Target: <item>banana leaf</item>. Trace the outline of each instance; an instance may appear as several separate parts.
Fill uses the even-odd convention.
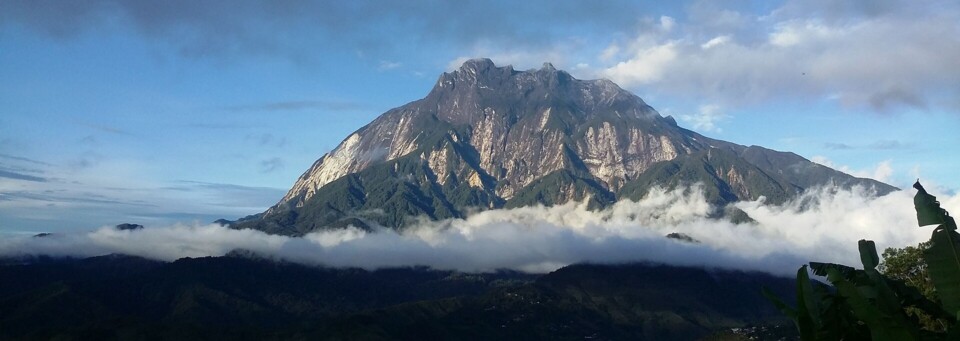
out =
[[[800,335],[801,341],[813,341],[818,340],[817,336],[817,332],[820,327],[820,312],[816,302],[819,298],[814,294],[807,272],[807,266],[802,266],[797,273],[797,307],[793,308],[788,305],[766,287],[762,287],[762,294],[769,300],[783,313],[793,320]]]
[[[805,312],[815,330],[820,330],[823,323],[820,315],[821,313],[820,298],[814,290],[808,273],[807,266],[805,265],[798,270],[797,277],[798,295],[797,299],[798,305],[798,310],[801,312]]]
[[[927,193],[918,180],[913,186],[918,192],[914,198],[915,209],[917,213],[918,223],[920,227],[936,224],[941,225],[946,229],[955,231],[957,227],[953,218],[949,216],[948,212],[944,209],[940,207],[940,203],[936,199],[936,197]]]
[[[924,253],[924,258],[928,265],[928,272],[945,310],[953,315],[956,320],[960,306],[960,233],[938,227],[933,233],[931,240],[931,245]]]
[[[840,264],[830,263],[810,262],[810,267],[815,275],[819,276],[826,277],[828,269],[836,269],[842,277],[850,281],[856,273],[856,269],[855,268]]]
[[[916,323],[911,323],[911,321],[905,313],[902,299],[890,284],[887,278],[881,274],[876,268],[879,264],[879,257],[876,250],[876,246],[874,242],[869,240],[860,240],[858,243],[860,255],[864,269],[862,273],[865,274],[868,280],[866,287],[869,287],[876,294],[874,303],[883,314],[888,321],[884,324],[898,326],[914,337],[919,338],[920,331]]]
[[[948,212],[941,207],[935,196],[928,194],[918,181],[914,186],[918,191],[914,198],[915,207],[917,212],[918,224],[922,226],[938,224],[932,234],[929,248],[925,250],[923,255],[928,267],[928,273],[937,291],[944,309],[957,320],[960,309],[960,234],[956,233],[957,227],[954,218],[949,216]]]
[[[817,340],[817,331],[821,330],[822,322],[820,316],[820,311],[818,303],[819,299],[813,291],[806,265],[804,265],[797,271],[797,318],[796,322],[801,335],[801,340]]]
[[[874,299],[868,296],[876,296],[875,291],[869,294],[864,291],[862,286],[858,286],[846,279],[837,267],[827,267],[823,269],[827,275],[827,279],[834,285],[839,295],[845,298],[847,304],[855,316],[866,324],[870,330],[871,338],[876,341],[896,341],[917,340],[919,336],[916,329],[905,323],[898,315],[882,311],[874,303]]]
[[[949,321],[953,319],[953,315],[948,313],[938,304],[930,300],[921,293],[916,287],[912,286],[901,280],[887,279],[887,284],[896,294],[900,298],[902,307],[914,307],[928,314],[933,318]]]
[[[761,287],[762,295],[766,297],[769,301],[773,303],[776,308],[793,321],[800,335],[801,341],[807,341],[816,340],[813,327],[806,318],[802,323],[799,317],[800,313],[797,308],[791,307],[767,287]]]
[[[876,250],[876,246],[874,242],[869,240],[859,240],[858,245],[862,264],[865,270],[874,270],[879,264],[880,260]]]

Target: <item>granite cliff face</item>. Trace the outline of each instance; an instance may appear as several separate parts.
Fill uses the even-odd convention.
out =
[[[261,214],[234,224],[237,228],[254,228],[276,233],[298,235],[318,229],[351,225],[401,227],[416,215],[434,219],[461,217],[474,210],[588,200],[593,207],[601,207],[623,198],[640,199],[652,186],[673,186],[703,183],[709,199],[720,207],[736,200],[752,200],[764,195],[770,203],[780,203],[808,187],[833,182],[846,186],[856,185],[873,186],[880,194],[895,189],[873,180],[856,178],[811,162],[795,154],[715,140],[677,126],[672,117],[663,117],[638,97],[607,80],[579,80],[547,63],[539,70],[517,71],[510,66],[498,67],[487,58],[466,61],[459,70],[442,74],[427,97],[390,110],[355,132],[310,167],[278,204]]]

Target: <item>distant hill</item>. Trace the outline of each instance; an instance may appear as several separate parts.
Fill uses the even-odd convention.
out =
[[[640,264],[608,266],[574,265],[540,276],[511,272],[472,274],[414,268],[377,270],[319,268],[260,259],[236,252],[233,256],[187,259],[166,263],[115,255],[82,259],[37,258],[0,262],[0,285],[0,339],[418,339],[579,339],[692,340],[718,334],[737,336],[731,329],[754,325],[774,325],[787,322],[758,292],[762,284],[785,298],[792,292],[794,281],[764,274]],[[760,328],[790,335],[793,326]]]
[[[588,200],[592,208],[603,207],[621,199],[639,199],[654,186],[673,187],[702,183],[709,201],[718,206],[717,214],[730,213],[723,206],[732,202],[766,197],[768,203],[779,204],[810,187],[832,183],[847,187],[857,185],[873,188],[882,195],[896,188],[874,180],[854,177],[812,162],[795,154],[715,140],[678,126],[673,117],[664,117],[641,99],[608,80],[579,80],[547,63],[537,70],[517,71],[510,66],[498,67],[488,59],[476,59],[465,62],[458,70],[440,75],[433,89],[424,98],[390,110],[344,139],[338,146],[315,162],[296,182],[280,202],[266,211],[229,224],[235,228],[251,228],[277,234],[300,235],[316,230],[348,226],[367,227],[377,225],[402,229],[414,215],[438,219],[466,216],[469,211]]]

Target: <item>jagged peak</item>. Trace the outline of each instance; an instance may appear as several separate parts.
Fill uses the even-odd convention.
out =
[[[510,94],[518,90],[522,93],[533,91],[539,91],[542,98],[561,96],[568,99],[576,99],[584,91],[589,92],[590,96],[585,98],[588,107],[599,103],[606,105],[619,101],[624,108],[637,104],[642,107],[645,103],[634,95],[624,90],[608,79],[580,80],[563,70],[558,69],[549,61],[543,63],[541,68],[522,71],[515,70],[512,65],[498,66],[489,58],[476,58],[464,61],[459,69],[442,74],[425,100],[431,103],[431,107],[442,107],[449,96],[462,96],[461,100],[451,102],[456,104],[446,108],[441,115],[450,122],[463,122],[473,120],[472,110],[460,110],[461,106],[480,108],[483,103],[475,102],[487,96],[501,91],[500,98],[512,98]]]
[[[513,65],[509,65],[498,67],[490,58],[473,58],[463,62],[460,67],[452,72],[444,72],[438,80],[437,87],[443,87],[443,83],[448,83],[452,81],[459,81],[476,82],[490,78],[496,78],[508,76],[514,73]]]
[[[444,72],[439,78],[434,88],[430,93],[433,94],[457,83],[478,85],[486,82],[492,79],[503,79],[515,73],[512,65],[497,67],[491,59],[487,58],[475,58],[464,61],[461,65],[460,68],[452,72]]]
[[[496,66],[492,60],[488,58],[473,58],[475,59],[470,59],[464,62],[459,69],[459,71],[464,72],[468,72],[472,71],[475,73],[480,73],[489,69],[496,68]]]
[[[435,88],[443,88],[447,84],[451,84],[465,81],[469,83],[476,82],[482,83],[487,80],[500,79],[513,76],[517,74],[512,65],[498,66],[489,58],[475,58],[464,61],[458,69],[452,72],[445,72],[438,80]],[[563,70],[558,69],[550,62],[543,62],[541,69],[531,69],[519,72],[521,74],[528,74],[539,79],[561,79],[565,80],[574,79],[570,74]],[[608,80],[604,80],[603,86],[610,88],[619,89],[617,86]]]

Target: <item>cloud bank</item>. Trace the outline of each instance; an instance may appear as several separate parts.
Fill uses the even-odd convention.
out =
[[[183,180],[162,182],[154,180],[151,168],[137,161],[113,157],[88,163],[82,166],[56,165],[17,156],[0,155],[0,232],[58,232],[89,228],[108,222],[136,221],[149,225],[169,224],[178,221],[212,221],[219,218],[241,216],[266,209],[285,193],[286,189]],[[249,138],[253,145],[267,148],[286,143],[284,139],[266,134]],[[261,161],[258,166],[261,172],[277,172],[285,166],[284,159],[273,157]]]
[[[300,238],[271,235],[252,230],[232,230],[219,225],[178,225],[121,231],[108,226],[88,233],[63,233],[41,238],[22,236],[0,240],[0,256],[43,255],[68,256],[90,256],[119,253],[169,261],[184,257],[221,256],[232,250],[243,249],[274,258],[301,263],[339,267],[375,268],[423,265],[435,268],[477,272],[508,268],[531,272],[547,272],[569,264],[582,262],[613,263],[644,261],[681,265],[764,271],[780,275],[791,275],[799,265],[812,261],[837,262],[853,265],[859,264],[856,242],[860,239],[874,239],[880,248],[913,245],[929,238],[930,228],[917,228],[911,193],[902,190],[879,198],[862,189],[820,188],[782,206],[769,206],[760,201],[735,204],[758,222],[738,224],[707,218],[711,208],[698,188],[668,191],[656,190],[639,202],[623,201],[603,211],[589,211],[583,204],[573,203],[551,207],[529,207],[481,212],[464,219],[422,221],[401,233],[388,230],[369,232],[353,228],[313,233]],[[960,212],[960,196],[940,198],[946,209]],[[664,237],[673,231],[687,234],[701,243],[687,243]]]
[[[953,100],[959,92],[953,81],[958,75],[957,61],[960,57],[960,47],[957,37],[960,7],[943,3],[938,5],[899,1],[886,1],[883,6],[838,6],[835,2],[790,1],[767,14],[752,14],[728,8],[697,20],[697,7],[714,6],[701,4],[692,6],[685,22],[664,24],[640,30],[634,35],[616,39],[608,49],[618,53],[604,53],[600,56],[614,63],[600,63],[599,74],[625,86],[645,86],[664,93],[698,97],[730,105],[796,96],[819,99],[833,99],[846,106],[861,107],[880,112],[894,112],[909,109],[921,110],[944,109],[956,112],[958,108]]]
[[[476,40],[450,64],[472,57],[487,56],[500,63],[531,68],[547,60],[581,78],[607,78],[626,88],[651,96],[670,96],[701,99],[703,103],[735,108],[786,100],[807,103],[811,101],[832,101],[843,107],[885,114],[907,111],[933,111],[960,112],[959,91],[955,81],[960,74],[956,61],[960,58],[960,5],[947,2],[915,2],[899,0],[866,2],[804,1],[787,0],[764,9],[748,3],[699,1],[682,4],[683,10],[676,12],[638,10],[633,23],[615,28],[603,27],[593,30],[594,36],[572,35],[552,37],[548,46],[522,46],[487,40]]]
[[[463,1],[455,3],[427,0],[397,2],[370,1],[328,2],[252,0],[248,1],[192,1],[136,2],[109,0],[97,0],[70,2],[12,0],[4,3],[4,11],[0,11],[0,24],[12,23],[57,39],[74,39],[82,34],[115,25],[131,31],[157,44],[173,49],[183,56],[193,58],[244,56],[280,56],[298,61],[322,58],[310,53],[309,46],[317,44],[331,45],[341,49],[393,53],[404,45],[438,41],[456,46],[486,41],[516,45],[543,46],[568,33],[544,28],[559,18],[579,18],[564,25],[574,31],[582,31],[597,27],[609,29],[630,25],[635,16],[622,8],[638,9],[632,2],[624,0],[609,1],[603,6],[580,2],[551,2],[547,5],[535,2],[487,1]],[[382,66],[389,70],[395,61],[386,61]]]
[[[960,72],[956,61],[960,59],[960,7],[954,2],[918,2],[901,0],[848,2],[789,0],[763,7],[748,3],[696,1],[671,5],[610,0],[601,5],[574,1],[547,2],[467,1],[454,4],[434,1],[379,2],[373,1],[330,2],[218,1],[191,1],[139,2],[100,0],[71,2],[14,0],[5,2],[4,11],[0,11],[0,26],[25,29],[59,40],[69,40],[97,30],[117,29],[135,34],[151,44],[189,58],[216,58],[277,56],[296,62],[324,60],[310,46],[332,46],[380,60],[376,68],[382,71],[416,62],[404,59],[406,46],[440,45],[456,52],[450,65],[466,58],[483,56],[522,67],[535,67],[547,60],[582,77],[608,77],[623,86],[702,99],[731,107],[750,102],[762,102],[780,97],[812,99],[833,98],[843,104],[883,112],[895,112],[903,109],[960,111],[956,81]]]

